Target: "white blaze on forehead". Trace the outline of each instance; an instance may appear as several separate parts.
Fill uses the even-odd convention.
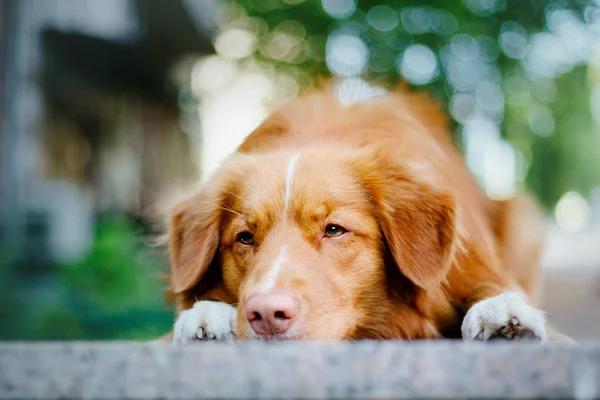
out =
[[[286,178],[285,192],[284,197],[284,222],[286,217],[290,198],[291,194],[292,185],[294,177],[295,171],[299,157],[299,153],[295,153],[295,154],[291,156],[288,162]]]
[[[259,285],[258,290],[262,292],[268,292],[274,288],[279,275],[287,258],[286,251],[286,245],[284,244],[281,248],[279,254],[270,268],[265,274],[261,280]],[[284,225],[287,218],[287,212],[290,200],[293,180],[300,153],[294,153],[288,160],[285,185],[284,202],[283,221]]]
[[[268,292],[274,288],[278,277],[285,262],[287,257],[286,252],[286,247],[284,244],[281,248],[279,253],[273,264],[263,277],[259,285],[259,292]]]

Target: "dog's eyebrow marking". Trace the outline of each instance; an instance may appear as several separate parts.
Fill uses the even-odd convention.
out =
[[[285,262],[287,257],[286,252],[286,245],[283,245],[275,261],[271,267],[267,272],[263,278],[261,283],[259,286],[259,291],[264,292],[268,292],[274,288],[278,277]]]
[[[291,195],[291,190],[295,171],[300,154],[295,152],[290,158],[288,162],[286,178],[286,182],[284,200],[284,221],[285,221],[289,204],[289,200]]]

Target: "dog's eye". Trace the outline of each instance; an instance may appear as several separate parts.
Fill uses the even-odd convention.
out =
[[[326,227],[324,236],[327,238],[339,237],[340,236],[347,232],[347,230],[337,225],[330,224]]]
[[[240,244],[249,245],[253,245],[254,243],[254,239],[253,234],[247,231],[243,232],[239,233],[236,238],[236,241],[242,243]]]

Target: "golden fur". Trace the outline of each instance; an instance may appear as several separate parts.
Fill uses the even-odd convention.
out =
[[[508,201],[493,201],[479,188],[454,145],[449,133],[447,117],[427,95],[400,90],[354,105],[343,107],[328,88],[318,87],[281,106],[255,130],[203,188],[173,208],[169,243],[172,267],[170,292],[176,297],[178,312],[189,308],[198,300],[219,300],[243,309],[245,301],[274,261],[281,246],[288,246],[288,260],[277,281],[277,289],[291,291],[299,297],[302,309],[293,338],[332,340],[372,338],[389,339],[460,338],[460,324],[467,309],[478,301],[511,290],[523,290],[534,305],[538,294],[539,259],[543,241],[543,224],[534,201],[524,194]],[[285,204],[286,168],[292,154],[299,154],[289,206]],[[323,238],[323,230],[328,223],[339,224],[349,231],[340,238]],[[238,312],[238,340],[253,337],[243,311]],[[255,244],[247,247],[236,242],[236,235],[245,229],[254,233]]]

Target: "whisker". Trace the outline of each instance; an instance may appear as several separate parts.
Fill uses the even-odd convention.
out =
[[[233,196],[244,202],[246,201],[240,196],[232,192],[228,191],[224,191],[225,194],[228,194]]]
[[[242,214],[229,208],[222,206],[220,206],[218,207],[224,210],[235,214],[239,216],[242,216]]]

